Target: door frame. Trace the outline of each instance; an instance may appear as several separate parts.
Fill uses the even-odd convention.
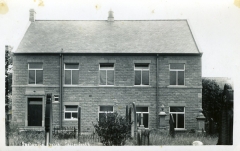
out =
[[[38,96],[33,95],[31,96],[26,96],[25,107],[25,127],[44,127],[45,112],[45,109],[44,111],[45,107],[45,96],[36,95]],[[28,126],[28,99],[31,98],[42,98],[42,126]]]

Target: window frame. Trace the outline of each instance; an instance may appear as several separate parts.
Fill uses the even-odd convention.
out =
[[[134,86],[150,86],[150,63],[134,63],[134,82]],[[144,71],[148,71],[148,85],[143,85],[142,82],[142,72]],[[135,85],[135,80],[136,72],[135,71],[141,71],[141,84],[139,85]],[[148,65],[148,69],[136,69],[136,64],[139,64]]]
[[[79,83],[79,63],[64,63],[64,85],[78,85]],[[73,84],[72,81],[73,77],[72,76],[72,71],[74,70],[78,70],[78,79],[77,77],[78,81],[77,84]],[[71,72],[71,83],[70,84],[66,84],[66,70],[70,70]],[[66,69],[66,64],[77,64],[78,65],[78,69]]]
[[[99,86],[114,86],[115,84],[115,63],[99,63]],[[113,81],[113,85],[108,85],[107,82],[108,82],[107,79],[107,71],[109,70],[114,72],[114,74],[113,79],[114,77]],[[101,81],[101,76],[100,78],[101,74],[100,71],[106,71],[106,84],[104,85],[102,85],[100,79]],[[113,66],[113,68],[111,69],[101,69],[101,64],[110,64],[108,65],[112,64]]]
[[[59,102],[59,95],[55,95],[53,96],[54,98],[54,102]],[[56,100],[57,97],[58,100]]]
[[[43,85],[43,63],[41,62],[28,62],[28,81],[28,85]],[[36,81],[37,81],[36,76],[37,75],[36,72],[38,70],[42,70],[42,84],[37,84]],[[29,75],[29,71],[32,70],[33,70],[35,74],[35,78],[34,76],[35,80],[35,83],[34,84],[30,84],[29,81],[30,83],[29,77],[30,79]],[[33,68],[30,69],[30,64],[41,64],[42,66],[42,68],[41,69]]]
[[[175,124],[176,128],[173,129],[178,130],[185,130],[185,122],[186,124],[185,119],[185,106],[170,106],[169,108],[169,115],[172,114],[176,114],[176,121],[174,121],[176,125]],[[184,127],[183,128],[179,128],[177,127],[178,121],[178,116],[177,115],[179,114],[183,114],[184,116],[184,122],[183,120],[184,124],[183,123]],[[171,111],[170,108],[173,107],[183,107],[184,111],[182,112],[170,112]]]
[[[72,117],[72,113],[77,113],[78,114],[78,107],[80,106],[76,105],[64,105],[64,120],[68,120],[72,121],[70,120],[74,121],[79,119],[78,118],[74,118]],[[76,111],[66,111],[66,106],[76,106],[77,111],[76,109]],[[71,119],[66,118],[68,119],[65,118],[65,117],[65,113],[71,113]]]
[[[110,113],[114,113],[114,106],[112,105],[99,105],[98,108],[98,122],[99,120],[99,113],[106,113],[106,114]],[[110,111],[100,111],[100,107],[102,106],[108,106],[109,108],[109,106],[113,108],[113,111],[108,112]]]
[[[150,121],[149,118],[149,106],[136,106],[136,114],[142,114],[140,113],[147,114],[148,114],[148,127],[147,128],[143,127],[146,129],[149,129],[149,124],[150,126],[149,121]],[[137,108],[139,107],[144,107],[148,108],[148,112],[137,112]],[[136,123],[138,124],[138,122]],[[140,120],[141,120],[141,119],[140,118]],[[137,126],[138,126],[139,125],[137,125]]]
[[[185,86],[185,63],[169,63],[169,85],[172,86]],[[184,79],[183,77],[184,84],[183,85],[179,85],[178,82],[178,73],[179,71],[183,71],[184,73]],[[171,85],[171,80],[170,73],[174,71],[175,73],[176,71],[176,78],[175,76],[176,80],[176,84],[175,85]],[[184,69],[172,69],[170,68],[171,64],[183,64],[184,65]]]

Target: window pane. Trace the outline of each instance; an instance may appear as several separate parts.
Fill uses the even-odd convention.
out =
[[[65,70],[65,84],[71,84],[71,70]]]
[[[143,114],[143,124],[145,128],[148,128],[148,114]]]
[[[43,70],[36,70],[36,84],[43,84]]]
[[[107,85],[114,85],[114,70],[108,70],[107,73]]]
[[[106,85],[106,70],[100,70],[100,85]]]
[[[140,85],[141,83],[141,71],[135,71],[135,85]]]
[[[173,115],[174,123],[174,128],[178,127],[177,126],[176,119],[177,118],[176,114],[171,114]]]
[[[68,63],[70,64],[65,64],[65,69],[79,69],[79,64],[77,63]]]
[[[72,118],[76,118],[77,120],[77,113],[72,113]]]
[[[112,63],[104,63],[102,64],[101,62],[100,67],[100,69],[113,69],[114,68],[114,64]]]
[[[170,65],[170,69],[184,69],[184,64],[182,63],[171,63]]]
[[[42,69],[42,63],[29,63],[29,69]]]
[[[76,106],[66,106],[66,111],[78,111],[78,107]]]
[[[184,71],[178,71],[178,85],[184,85]]]
[[[59,101],[59,95],[54,95],[54,101]]]
[[[170,85],[176,85],[176,71],[170,71]]]
[[[184,112],[184,107],[170,107],[170,112]]]
[[[184,114],[178,114],[178,125],[177,123],[178,128],[184,128]]]
[[[148,112],[148,107],[136,107],[136,112]]]
[[[99,113],[99,121],[105,121],[106,119],[106,114],[104,113]]]
[[[149,85],[149,71],[142,71],[142,84],[145,85]]]
[[[111,111],[112,113],[113,109],[113,106],[100,106],[100,111]]]
[[[71,113],[65,113],[65,119],[71,119]]]
[[[149,69],[149,64],[135,64],[135,69]]]
[[[72,70],[72,84],[78,84],[79,74],[79,70]]]
[[[35,84],[35,70],[29,70],[29,84]]]
[[[137,113],[136,115],[137,121],[137,126],[140,126],[141,124],[141,113]]]

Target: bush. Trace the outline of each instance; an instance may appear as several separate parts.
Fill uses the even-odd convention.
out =
[[[126,140],[126,139],[130,137],[130,129],[131,123],[127,122],[127,120],[123,117],[117,114],[119,113],[115,112],[114,113],[108,114],[106,114],[106,118],[100,118],[102,119],[98,121],[97,124],[93,124],[96,132],[100,138],[101,143],[108,146],[117,145],[124,145]]]

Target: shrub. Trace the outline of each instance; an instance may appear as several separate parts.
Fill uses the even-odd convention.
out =
[[[102,118],[96,123],[98,124],[93,124],[96,132],[100,138],[101,143],[108,146],[117,145],[124,145],[126,140],[126,139],[130,137],[130,129],[131,123],[127,122],[127,120],[123,117],[117,114],[119,113],[115,112],[114,113],[108,114],[106,114],[106,118]]]

